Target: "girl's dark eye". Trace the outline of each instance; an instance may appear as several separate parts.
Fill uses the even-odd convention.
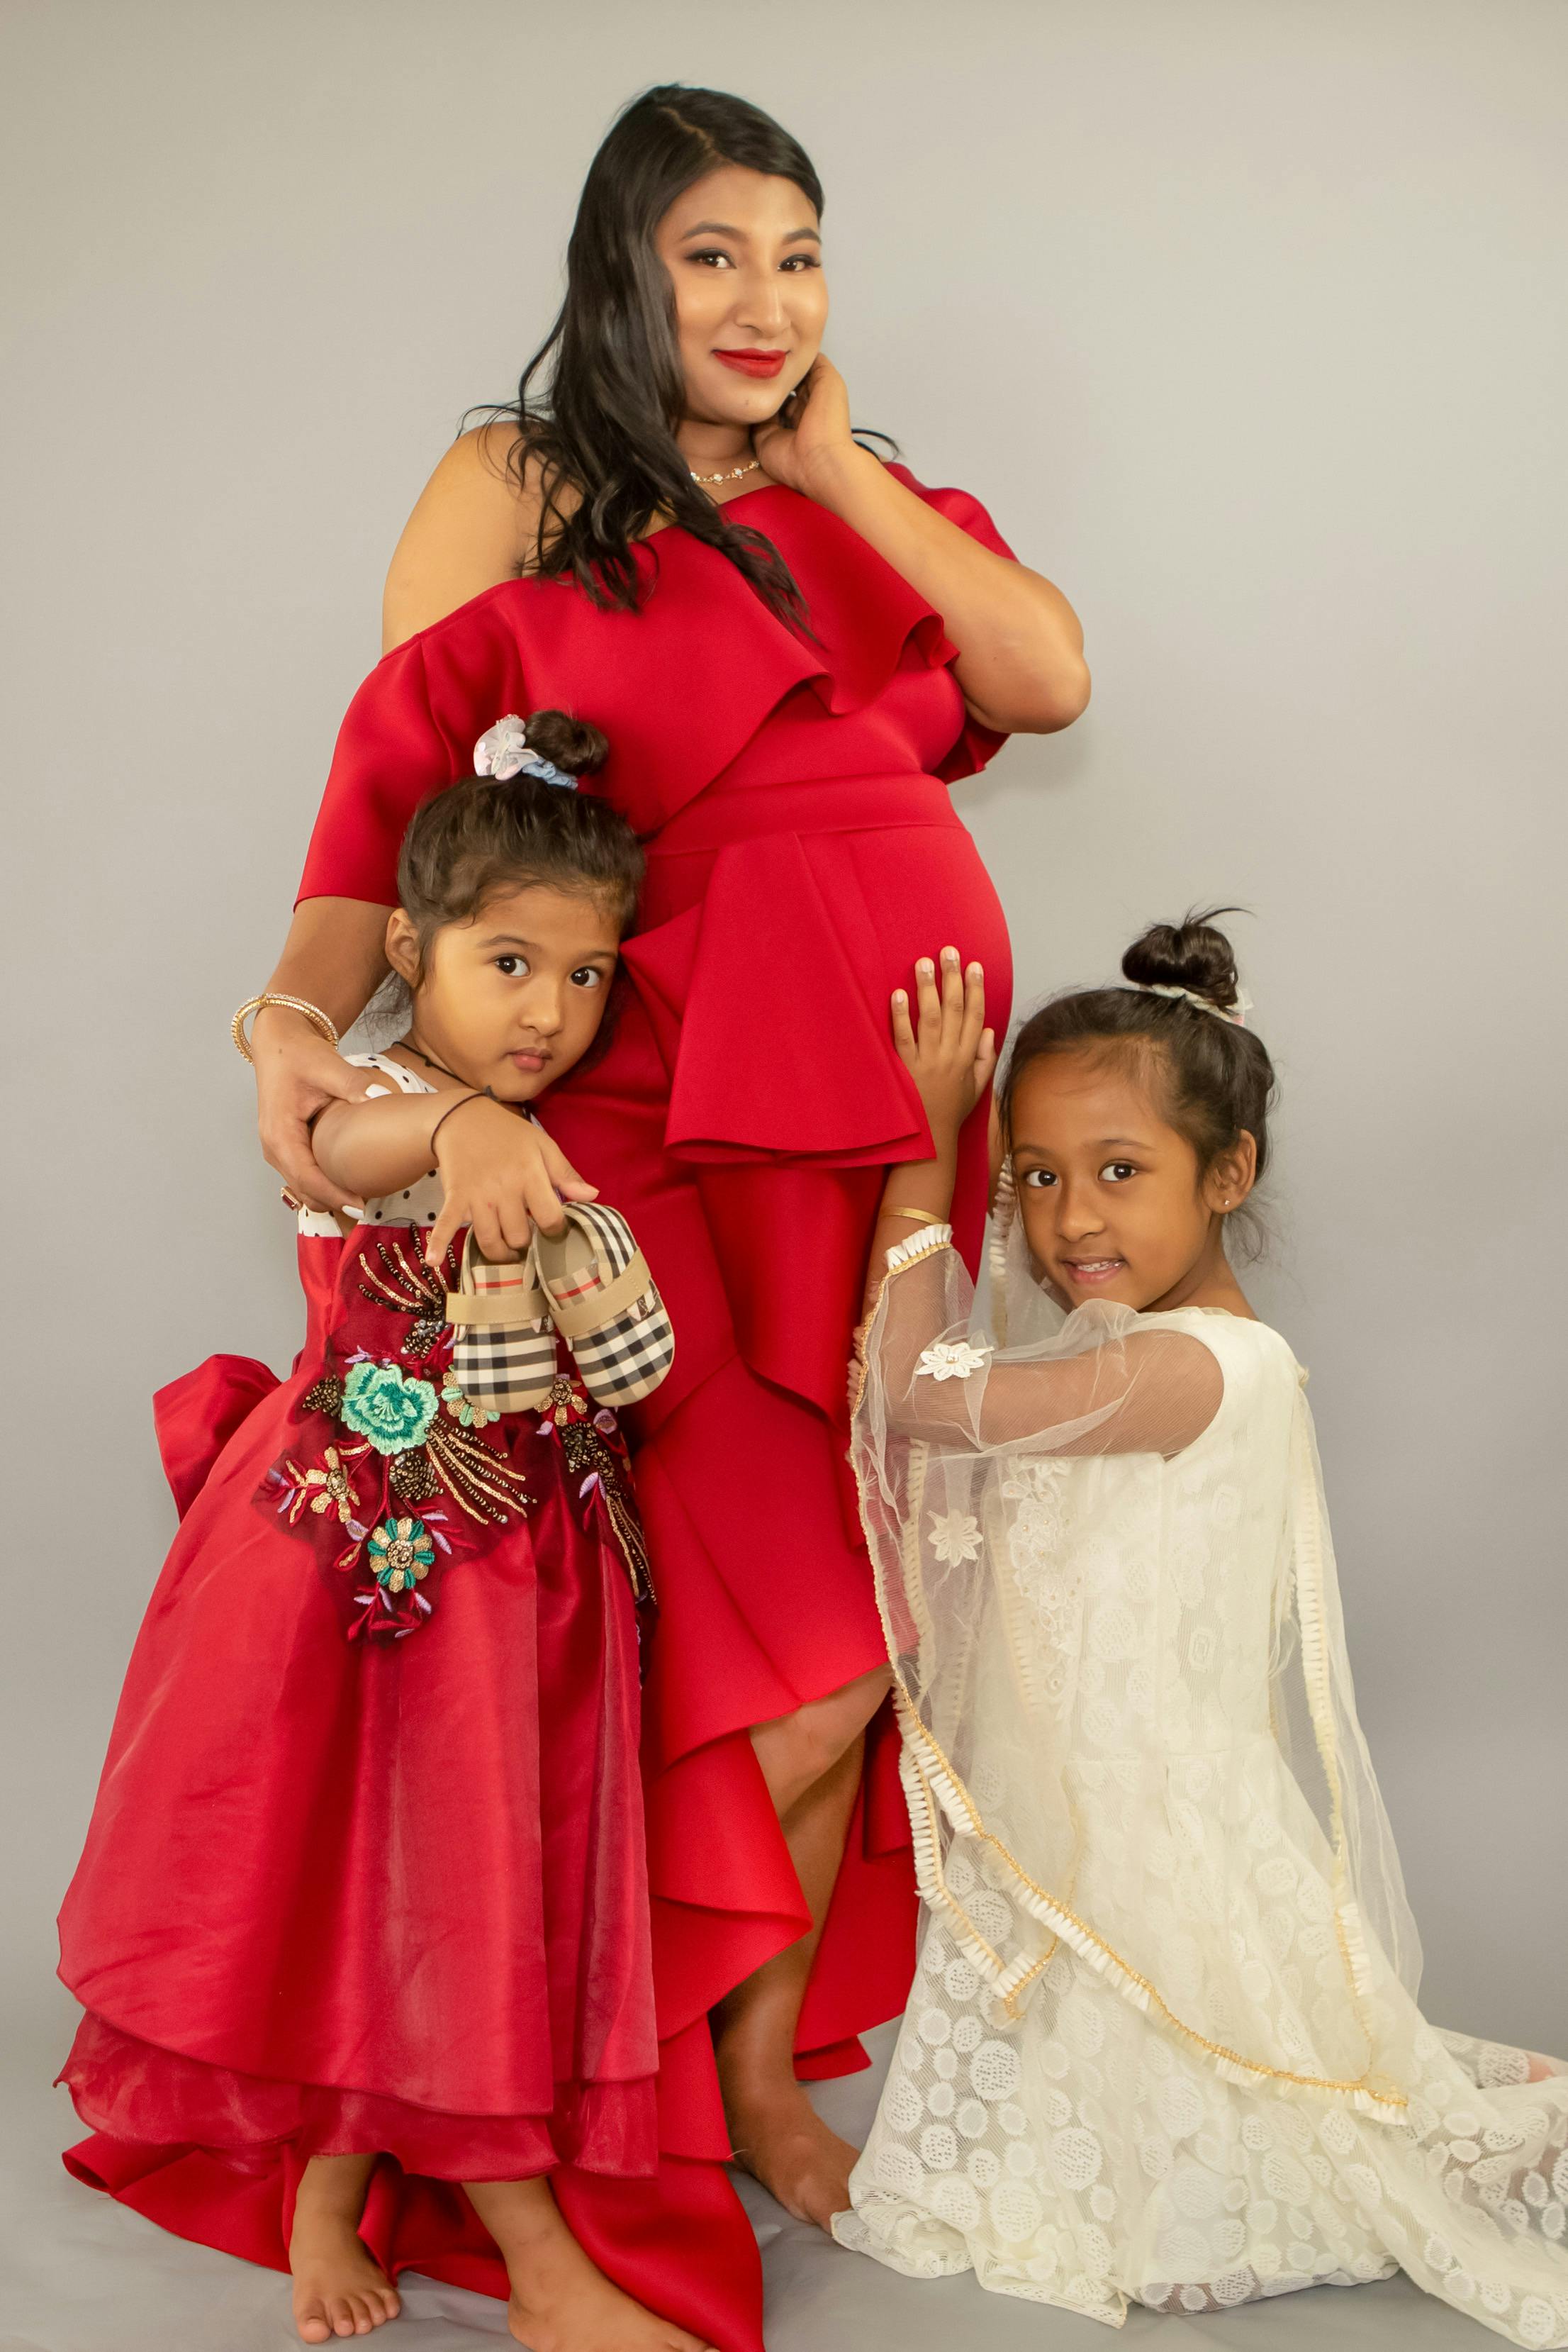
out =
[[[597,967],[579,967],[570,975],[573,984],[587,990],[596,989],[602,985],[604,975]]]
[[[505,977],[526,975],[528,968],[524,959],[517,954],[508,953],[500,956],[495,960],[497,968]]]
[[[1124,1181],[1135,1175],[1137,1171],[1134,1166],[1130,1163],[1118,1161],[1110,1163],[1102,1171],[1102,1176],[1116,1182]]]
[[[1052,1172],[1042,1169],[1027,1171],[1021,1180],[1024,1185],[1033,1189],[1043,1189],[1055,1183],[1057,1180]]]

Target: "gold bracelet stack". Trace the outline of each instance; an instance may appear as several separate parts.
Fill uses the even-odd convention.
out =
[[[268,1007],[291,1010],[307,1019],[331,1047],[336,1047],[340,1041],[340,1033],[328,1015],[314,1004],[290,994],[265,992],[243,1003],[233,1016],[231,1034],[236,1049],[248,1063],[255,1059],[244,1025],[248,1017]]]

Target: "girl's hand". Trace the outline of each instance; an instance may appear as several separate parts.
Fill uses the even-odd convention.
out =
[[[917,1025],[912,1025],[907,992],[896,990],[891,1002],[894,1044],[918,1090],[939,1151],[952,1149],[959,1129],[992,1080],[998,1060],[993,1029],[985,1025],[983,968],[976,961],[961,971],[958,951],[950,946],[942,951],[940,990],[932,961],[923,958],[916,965]]]
[[[535,1225],[550,1236],[564,1232],[561,1200],[590,1201],[598,1197],[597,1189],[584,1181],[544,1129],[497,1102],[479,1098],[453,1110],[435,1137],[434,1156],[444,1191],[444,1206],[428,1236],[424,1255],[428,1265],[439,1267],[456,1231],[471,1225],[477,1248],[487,1260],[502,1263],[518,1256],[528,1247]]]
[[[862,461],[868,455],[852,440],[849,400],[844,378],[821,352],[802,380],[774,417],[752,429],[753,450],[771,480],[817,499],[836,468]]]
[[[258,1097],[258,1126],[264,1156],[293,1192],[313,1209],[329,1211],[363,1206],[360,1200],[333,1184],[314,1158],[308,1121],[330,1101],[363,1101],[375,1074],[348,1064],[306,1020],[284,1008],[269,1007],[258,1013],[251,1040]]]

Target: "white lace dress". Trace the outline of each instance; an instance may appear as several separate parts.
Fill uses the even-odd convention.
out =
[[[1420,1954],[1355,1713],[1302,1375],[1283,1339],[1262,1325],[1201,1309],[1146,1318],[1100,1307],[1064,1319],[1026,1282],[1014,1246],[1007,1347],[972,1331],[969,1285],[952,1250],[935,1250],[889,1280],[870,1330],[855,1455],[904,1728],[904,1763],[926,1916],[917,1976],[873,2128],[834,2231],[841,2242],[916,2277],[974,2269],[984,2286],[1121,2324],[1128,2301],[1202,2312],[1322,2282],[1349,2284],[1396,2270],[1521,2346],[1568,2346],[1568,2068],[1429,2027],[1416,2004]]]

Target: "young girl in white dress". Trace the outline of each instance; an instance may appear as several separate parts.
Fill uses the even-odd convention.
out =
[[[1150,930],[1123,960],[1127,984],[1052,1002],[1023,1026],[999,1097],[1005,1163],[981,1315],[946,1224],[956,1135],[992,1071],[977,969],[921,967],[917,1021],[894,999],[894,1035],[925,1105],[938,1157],[892,1172],[873,1263],[888,1269],[866,1332],[854,1453],[904,1727],[904,1769],[926,1914],[920,1968],[840,2242],[917,2277],[973,2269],[985,2287],[1121,2324],[1130,2300],[1175,2313],[1211,2311],[1294,2288],[1407,2274],[1518,2345],[1568,2347],[1568,2066],[1430,2027],[1416,2003],[1420,1951],[1356,1714],[1304,1377],[1284,1339],[1254,1318],[1227,1259],[1225,1231],[1265,1166],[1271,1066],[1242,1017],[1229,943],[1204,919]]]

